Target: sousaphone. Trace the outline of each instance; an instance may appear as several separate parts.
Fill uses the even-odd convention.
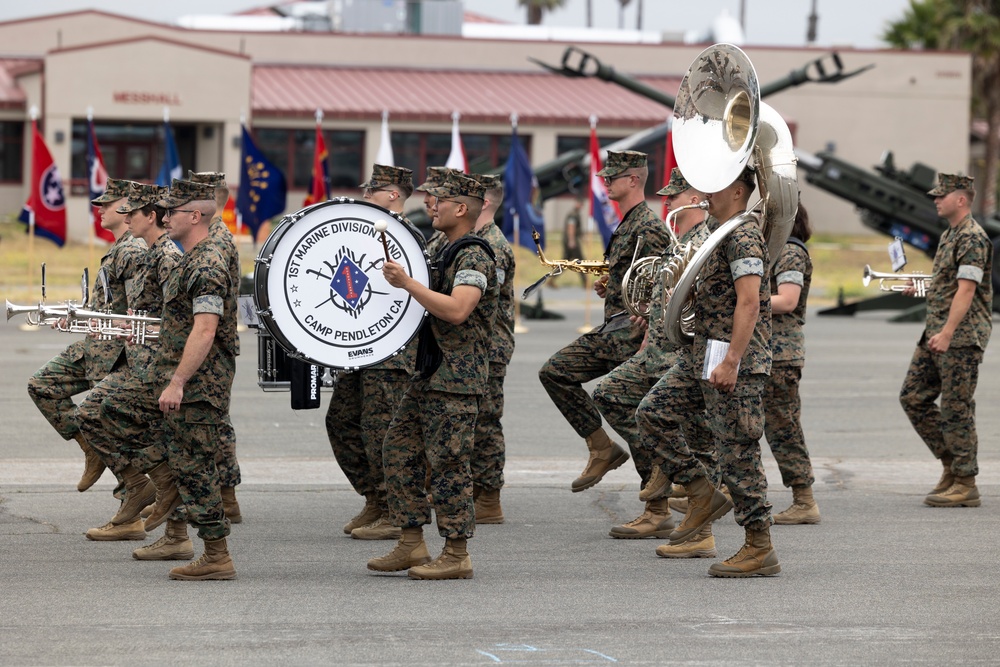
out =
[[[778,112],[760,100],[759,85],[753,65],[742,49],[730,44],[717,44],[708,48],[697,57],[684,77],[676,97],[673,124],[673,146],[679,168],[693,188],[708,193],[718,192],[735,181],[749,163],[754,165],[761,199],[747,211],[723,223],[702,245],[686,264],[683,271],[671,285],[672,291],[664,316],[667,336],[676,345],[693,337],[693,327],[681,325],[685,314],[693,311],[690,301],[697,276],[712,253],[735,229],[753,220],[760,222],[767,244],[772,266],[789,237],[798,207],[796,164],[790,131]]]

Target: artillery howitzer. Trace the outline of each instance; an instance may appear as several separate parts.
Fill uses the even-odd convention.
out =
[[[672,109],[676,97],[621,73],[601,61],[593,55],[571,45],[566,50],[558,67],[530,58],[534,62],[554,73],[573,78],[591,77],[614,83],[662,104]],[[579,149],[562,154],[550,161],[534,168],[542,201],[571,192],[577,192],[586,185],[589,175],[589,151]],[[808,62],[787,75],[759,88],[762,98],[805,83],[836,83],[870,69],[871,65],[846,73],[839,55],[834,52]],[[604,147],[614,151],[631,150],[652,153],[664,145],[669,124],[665,122],[631,135]],[[431,224],[422,208],[407,215],[410,221],[426,231]],[[503,167],[486,172],[503,177]],[[503,211],[503,206],[498,212],[498,225],[502,221]]]
[[[856,205],[863,224],[890,237],[899,238],[933,258],[941,235],[948,223],[937,215],[933,199],[926,194],[934,185],[937,170],[917,162],[907,171],[897,170],[891,152],[886,153],[881,163],[871,172],[849,163],[828,152],[813,154],[797,149],[798,166],[805,171],[807,182]],[[853,303],[844,303],[842,297],[836,307],[825,310],[819,314],[851,315],[860,310],[887,309],[903,309],[908,312],[898,319],[914,319],[922,316],[924,304],[915,306],[911,298],[895,294],[889,294]],[[977,218],[995,245],[992,279],[995,292],[1000,286],[1000,269],[998,265],[997,248],[1000,237],[1000,220],[995,215],[988,218]],[[995,296],[993,310],[1000,312],[1000,299]]]

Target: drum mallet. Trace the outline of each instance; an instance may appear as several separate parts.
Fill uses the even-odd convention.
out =
[[[385,236],[385,232],[388,226],[387,222],[384,220],[377,220],[374,224],[374,228],[380,234],[381,242],[383,246],[385,254],[385,258],[387,262],[390,261],[388,244]]]

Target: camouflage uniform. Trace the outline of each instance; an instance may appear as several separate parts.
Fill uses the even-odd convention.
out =
[[[716,248],[701,270],[695,285],[695,334],[690,356],[683,355],[640,406],[638,414],[639,423],[648,436],[656,437],[655,427],[657,421],[650,408],[664,409],[666,418],[682,424],[691,412],[701,407],[695,393],[700,389],[711,429],[718,448],[722,479],[732,492],[738,524],[750,530],[763,530],[771,524],[770,506],[766,497],[766,479],[761,461],[759,440],[763,432],[762,395],[771,364],[769,341],[771,333],[769,282],[766,273],[768,261],[766,244],[757,223],[751,221],[741,226]],[[701,378],[708,340],[730,341],[736,302],[735,280],[747,275],[762,276],[759,294],[760,310],[754,330],[739,367],[737,385],[732,393],[721,393]],[[672,445],[666,442],[664,470],[674,482],[684,484],[700,476],[712,478],[712,471],[694,455],[685,441],[675,441]]]
[[[219,429],[220,444],[218,461],[220,480],[223,487],[237,487],[241,481],[241,475],[236,453],[236,434],[229,414]],[[241,279],[241,268],[237,245],[220,212],[211,221],[209,229],[209,237],[219,250],[225,259],[233,285],[234,294],[239,294]],[[219,187],[227,187],[225,175],[219,172],[202,172],[198,173],[189,171],[189,181],[197,183],[204,183]],[[236,339],[236,356],[240,354],[239,337]]]
[[[102,340],[88,336],[82,340],[75,342],[37,371],[28,381],[28,392],[40,411],[59,434],[66,440],[73,438],[79,431],[77,408],[71,397],[94,387],[123,360],[126,347],[122,339]],[[124,314],[128,309],[127,286],[135,279],[142,255],[146,250],[146,244],[127,231],[110,246],[101,260],[101,266],[95,281],[87,308]],[[126,195],[128,191],[117,191],[106,196],[115,198],[106,201],[115,201]]]
[[[386,488],[382,456],[383,440],[414,371],[417,343],[415,337],[396,355],[380,363],[367,368],[340,374],[329,404],[325,422],[328,438],[336,460],[357,492],[375,502],[380,509],[386,510]],[[412,173],[409,169],[375,164],[369,180],[359,186],[363,188],[378,188],[393,184],[406,185],[412,182]]]
[[[108,468],[118,475],[130,464],[140,471],[149,470],[165,458],[165,452],[160,448],[143,449],[151,442],[144,432],[147,425],[155,422],[159,411],[151,415],[142,411],[140,399],[151,389],[147,386],[152,380],[152,369],[159,343],[159,339],[151,339],[142,344],[129,345],[131,356],[129,365],[119,367],[101,381],[79,408],[81,430]],[[141,257],[137,276],[129,283],[128,300],[132,310],[145,312],[148,317],[161,317],[163,297],[162,287],[177,266],[181,253],[165,232]],[[137,209],[160,199],[159,188],[134,183],[127,206]],[[125,420],[112,424],[104,419],[103,402],[120,407],[139,402],[138,411]]]
[[[605,323],[582,336],[550,357],[538,373],[543,386],[558,409],[581,437],[585,438],[601,427],[601,412],[581,384],[602,377],[637,353],[643,337],[642,329],[631,325],[621,295],[621,281],[634,256],[663,255],[671,240],[663,222],[646,203],[642,202],[628,211],[611,238],[604,258],[609,264],[609,276],[605,298]],[[639,236],[643,237],[637,254],[636,246],[641,242]]]
[[[789,241],[784,247],[771,272],[770,289],[772,295],[777,294],[779,285],[786,283],[799,284],[801,291],[797,305],[791,313],[772,315],[772,369],[764,394],[765,430],[767,441],[780,469],[783,484],[787,487],[811,487],[815,480],[801,425],[801,404],[799,388],[805,357],[804,338],[802,328],[805,322],[806,307],[812,272],[812,265],[807,249]]]
[[[646,346],[603,378],[594,390],[593,398],[605,419],[625,440],[628,445],[643,487],[648,481],[653,467],[659,460],[653,439],[644,438],[636,419],[636,411],[646,396],[669,369],[677,362],[678,354],[682,353],[667,338],[664,320],[662,280],[657,276],[653,283],[648,318],[648,330]],[[709,235],[709,225],[700,222],[678,240],[683,244],[691,243],[696,247],[700,246]],[[657,431],[659,440],[673,441],[682,438],[679,424],[661,419]],[[686,428],[707,430],[703,404],[701,409],[692,411],[685,425]],[[673,256],[674,247],[663,255],[667,261]],[[658,419],[663,416],[657,412]],[[708,434],[709,444],[712,437]]]
[[[167,461],[176,479],[176,484],[190,523],[198,528],[199,536],[207,542],[228,536],[229,522],[224,520],[218,467],[219,429],[227,418],[234,374],[237,339],[236,297],[226,270],[226,260],[213,243],[204,240],[185,252],[177,268],[164,288],[163,323],[160,336],[161,346],[156,365],[160,389],[167,385],[182,356],[197,313],[211,313],[220,317],[211,349],[199,369],[185,384],[182,408],[165,419]]]
[[[496,256],[496,276],[499,287],[499,299],[490,348],[488,391],[480,397],[472,464],[472,475],[474,483],[488,490],[502,489],[504,483],[503,470],[505,463],[505,443],[501,421],[504,405],[504,381],[514,348],[514,296],[513,281],[515,270],[515,262],[512,248],[496,224],[491,221],[476,233],[488,241]]]
[[[957,225],[950,227],[942,234],[934,260],[932,279],[927,295],[927,314],[926,325],[913,356],[900,396],[904,410],[916,430],[936,458],[952,458],[951,471],[958,478],[978,475],[978,438],[975,425],[975,392],[980,364],[991,334],[993,289],[991,280],[993,247],[981,226],[969,215]],[[970,308],[956,330],[947,351],[943,353],[932,353],[927,346],[928,339],[940,332],[946,322],[960,279],[973,280],[977,286]],[[939,395],[941,399],[941,408],[934,404]]]
[[[495,265],[482,247],[470,245],[461,249],[450,266],[440,268],[432,278],[435,289],[449,294],[456,285],[476,286],[482,292],[479,302],[464,323],[456,325],[432,316],[431,325],[442,354],[442,363],[428,379],[417,379],[409,385],[384,440],[383,453],[391,523],[399,528],[415,528],[431,522],[431,510],[423,487],[428,464],[431,470],[431,487],[439,533],[449,539],[471,538],[474,531],[471,461],[479,399],[488,390],[490,341],[498,306],[498,285]],[[482,186],[470,179],[461,179],[476,185],[464,187],[482,197]]]

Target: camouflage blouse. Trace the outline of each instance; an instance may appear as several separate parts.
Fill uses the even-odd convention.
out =
[[[976,283],[977,287],[969,310],[957,328],[951,342],[951,347],[974,346],[985,350],[992,331],[992,303],[993,299],[992,272],[993,249],[991,241],[982,228],[970,215],[954,227],[950,227],[942,234],[935,256],[931,283],[927,296],[927,314],[925,334],[928,338],[940,332],[947,320],[952,302],[958,288],[958,279],[970,280]]]
[[[147,249],[145,242],[126,231],[110,247],[101,260],[101,266],[95,278],[89,301],[89,309],[107,311],[123,315],[130,306],[128,299],[129,287],[136,279],[139,273],[142,257]],[[122,339],[104,340],[87,337],[85,357],[87,362],[88,380],[98,381],[111,372],[126,346]],[[128,359],[132,362],[132,353]]]
[[[610,267],[604,310],[605,320],[625,309],[622,294],[622,279],[632,262],[633,256],[640,258],[653,255],[662,255],[670,244],[670,238],[664,223],[652,210],[644,200],[627,212],[612,236],[604,256]],[[635,252],[641,237],[641,247]]]
[[[436,372],[426,381],[428,389],[459,394],[482,395],[486,393],[489,374],[489,353],[493,329],[498,307],[499,293],[495,265],[484,249],[475,245],[470,245],[460,250],[453,262],[435,282],[445,286],[444,293],[450,294],[455,286],[470,285],[479,288],[482,293],[480,300],[464,323],[456,325],[432,316],[432,328],[444,359]]]
[[[805,350],[804,337],[802,328],[805,322],[806,308],[812,273],[812,264],[808,251],[795,243],[787,242],[771,271],[770,290],[772,295],[777,294],[779,285],[789,283],[800,286],[801,290],[798,302],[794,310],[790,313],[772,314],[772,331],[771,346],[773,363],[781,363],[787,366],[804,366]]]
[[[213,344],[203,363],[185,385],[183,402],[207,401],[218,410],[228,411],[235,366],[237,336],[236,299],[226,261],[214,243],[207,238],[186,251],[165,285],[159,353],[156,359],[156,371],[160,382],[166,386],[180,361],[188,338],[193,328],[195,314],[212,313],[220,316]]]
[[[241,282],[241,269],[238,249],[232,234],[220,216],[216,215],[212,220],[209,227],[210,238],[215,243],[226,262],[227,267],[233,286],[233,294],[238,296]],[[240,355],[239,340],[237,337],[236,342],[236,355]]]
[[[490,355],[491,373],[497,375],[506,374],[506,367],[510,362],[514,348],[514,292],[513,283],[515,268],[514,254],[510,244],[495,223],[491,221],[476,233],[488,241],[496,256],[496,275],[499,288],[499,298],[495,324],[493,329]]]
[[[663,282],[658,275],[653,284],[648,321],[649,333],[646,347],[639,353],[644,361],[647,373],[651,376],[663,375],[674,365],[675,350],[666,333],[666,324],[664,319]],[[691,229],[678,240],[683,244],[693,244],[696,249],[710,236],[710,218]],[[662,256],[668,261],[673,255],[673,246],[671,250]]]
[[[742,376],[752,374],[769,374],[771,364],[771,353],[769,343],[771,336],[771,317],[767,246],[758,224],[752,220],[740,226],[725,240],[717,246],[701,270],[695,284],[696,302],[695,333],[693,355],[697,369],[705,358],[708,339],[731,342],[733,318],[737,300],[734,282],[742,277],[756,275],[762,277],[759,292],[759,313],[754,330],[740,363],[738,374]],[[721,226],[714,219],[714,227]]]
[[[164,232],[145,253],[141,261],[140,270],[129,291],[129,302],[133,311],[145,311],[146,315],[152,317],[160,317],[162,313],[164,287],[182,257],[177,245]],[[136,351],[131,366],[134,375],[145,383],[156,382],[153,366],[153,360],[159,347],[159,339],[150,339],[143,345],[131,346]]]

